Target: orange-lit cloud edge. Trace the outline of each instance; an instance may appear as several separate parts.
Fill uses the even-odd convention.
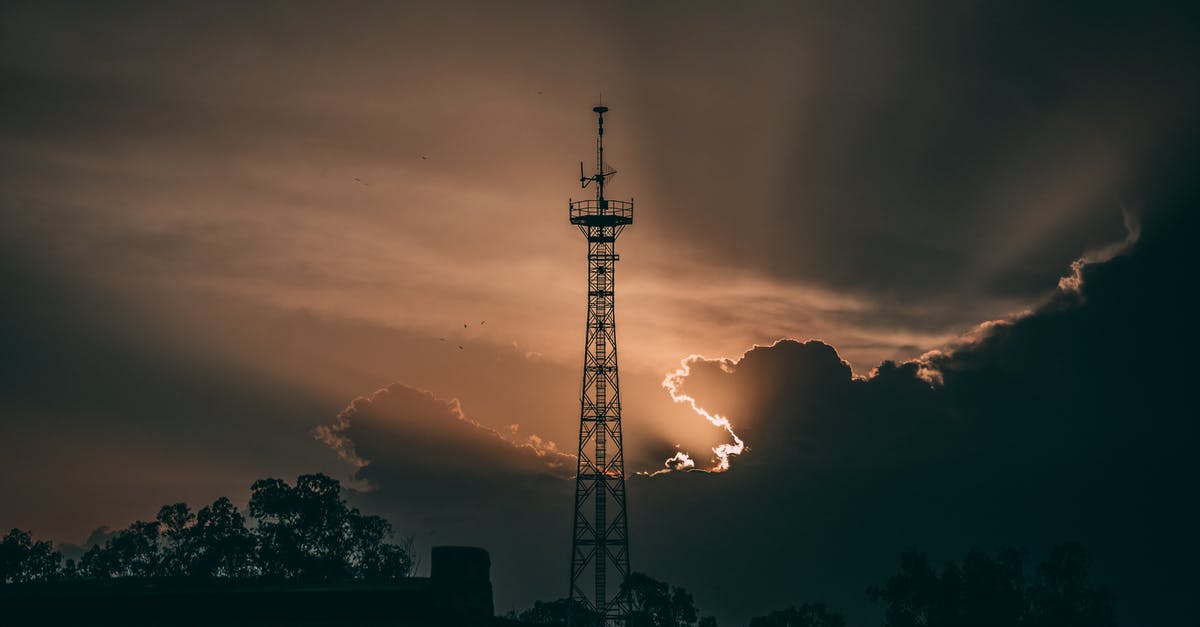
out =
[[[1083,271],[1086,266],[1106,262],[1130,249],[1140,237],[1140,223],[1130,211],[1122,209],[1126,234],[1124,239],[1087,251],[1070,264],[1070,272],[1059,279],[1056,289],[1038,303],[1004,317],[980,323],[942,348],[927,351],[917,358],[908,362],[917,364],[917,374],[932,387],[940,387],[944,381],[933,360],[979,342],[997,329],[1010,326],[1033,314],[1038,305],[1046,302],[1056,293],[1080,293],[1083,281]],[[697,403],[696,399],[679,391],[693,364],[699,361],[716,362],[725,373],[732,373],[749,352],[759,348],[770,348],[782,342],[806,340],[788,337],[778,339],[768,345],[755,344],[735,358],[725,357],[712,358],[693,354],[681,360],[679,368],[665,377],[661,385],[675,402],[687,405],[699,416],[714,426],[723,428],[728,434],[731,440],[711,448],[713,456],[709,468],[698,468],[692,455],[680,449],[664,461],[662,468],[636,474],[653,477],[674,472],[696,472],[719,473],[727,471],[732,467],[732,458],[750,450],[746,442],[736,434],[730,421],[727,417],[707,411]],[[857,379],[868,380],[876,376],[879,368],[874,368],[865,376],[854,375]]]
[[[517,449],[531,453],[543,463],[549,474],[564,478],[576,464],[577,457],[559,450],[556,443],[534,434],[521,438],[519,424],[507,425],[508,434],[483,424],[467,416],[458,398],[443,399],[431,391],[408,386],[401,382],[394,382],[369,394],[357,397],[338,414],[332,425],[321,425],[310,431],[313,438],[335,451],[339,457],[359,469],[366,467],[372,460],[360,456],[353,441],[347,433],[351,427],[352,420],[362,407],[371,405],[379,397],[387,394],[396,386],[407,387],[446,405],[454,419],[467,424],[485,437],[492,438]],[[363,491],[373,490],[374,486],[364,482],[354,487]]]

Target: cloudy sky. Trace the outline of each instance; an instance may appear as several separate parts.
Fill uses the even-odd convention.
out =
[[[566,218],[567,198],[579,198],[576,163],[593,151],[593,103],[608,103],[607,158],[619,171],[610,195],[637,200],[636,222],[621,238],[617,296],[628,471],[652,472],[680,450],[708,468],[730,435],[674,396],[727,419],[749,447],[725,473],[672,473],[630,480],[632,566],[693,590],[701,607],[727,622],[804,601],[828,601],[859,625],[879,622],[862,590],[886,577],[908,545],[951,560],[975,545],[1026,545],[1034,554],[1063,539],[1085,542],[1101,578],[1115,586],[1122,619],[1153,625],[1195,620],[1196,502],[1195,429],[1188,392],[1196,347],[1182,309],[1191,294],[1200,80],[1196,16],[1174,6],[1047,8],[1038,3],[693,3],[678,5],[551,3],[3,3],[0,18],[0,271],[6,291],[0,316],[0,524],[64,543],[81,543],[99,526],[121,527],[181,498],[198,504],[226,494],[243,503],[253,479],[322,471],[358,486],[357,503],[416,535],[419,544],[472,543],[491,549],[500,610],[565,594],[573,457],[585,299],[584,243]]]

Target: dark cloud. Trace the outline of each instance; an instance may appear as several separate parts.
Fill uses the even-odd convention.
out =
[[[56,549],[61,553],[64,559],[69,560],[74,560],[78,563],[84,554],[94,546],[102,545],[116,535],[118,531],[107,526],[100,526],[93,530],[87,537],[82,544],[78,544],[64,543],[56,545]]]
[[[1197,614],[1187,584],[1200,547],[1189,530],[1200,524],[1200,508],[1185,495],[1198,471],[1194,447],[1200,432],[1189,412],[1189,379],[1196,346],[1185,302],[1191,299],[1188,264],[1196,197],[1158,197],[1172,210],[1147,213],[1139,242],[1112,259],[1080,267],[1078,289],[1064,288],[1035,311],[985,325],[959,347],[905,363],[884,362],[868,378],[856,379],[832,347],[820,342],[784,341],[750,350],[738,361],[696,362],[684,388],[706,409],[727,415],[750,448],[725,475],[665,477],[674,485],[652,482],[638,486],[656,524],[634,527],[651,546],[673,546],[680,527],[693,530],[688,545],[712,547],[699,558],[684,552],[655,555],[681,579],[694,581],[700,598],[720,598],[728,573],[738,573],[738,601],[727,602],[736,615],[811,599],[832,601],[863,621],[876,621],[860,591],[886,575],[900,549],[914,544],[946,560],[972,544],[1029,546],[1036,552],[1057,541],[1080,540],[1093,551],[1099,577],[1115,586],[1123,623],[1171,624]],[[716,572],[696,578],[707,562]]]
[[[319,427],[313,435],[359,468],[354,477],[373,483],[395,484],[398,477],[411,477],[433,468],[448,476],[485,476],[505,482],[517,477],[545,474],[562,478],[573,476],[575,457],[558,450],[555,443],[534,434],[521,435],[515,423],[507,436],[466,417],[457,399],[441,401],[431,393],[399,384],[392,384],[367,396],[356,399],[340,413],[333,424]],[[433,490],[419,496],[429,498],[453,491],[436,485]]]

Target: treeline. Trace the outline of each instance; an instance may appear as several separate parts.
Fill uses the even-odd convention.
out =
[[[263,579],[322,582],[357,581],[392,582],[412,575],[415,565],[411,539],[392,544],[393,527],[382,517],[362,514],[343,500],[339,482],[323,474],[301,475],[293,486],[278,478],[255,481],[245,516],[224,496],[194,513],[184,502],[163,506],[153,521],[137,521],[86,552],[79,561],[67,560],[47,541],[34,541],[29,532],[13,529],[0,540],[0,583],[124,578]],[[1030,569],[1023,550],[1007,548],[993,553],[974,548],[959,562],[947,563],[939,570],[914,549],[902,554],[899,572],[866,592],[870,599],[882,605],[886,627],[1114,627],[1113,594],[1104,586],[1091,583],[1088,556],[1078,544],[1054,546],[1044,561]],[[713,616],[702,617],[689,591],[635,572],[622,583],[621,592],[631,609],[626,627],[718,627]],[[510,612],[507,619],[529,625],[565,626],[572,611],[577,627],[600,627],[605,622],[585,607],[561,599],[537,603],[522,612]],[[845,619],[821,603],[804,603],[753,617],[748,627],[844,627]]]
[[[9,583],[81,579],[106,579],[128,577],[181,577],[203,579],[271,579],[328,582],[356,580],[391,582],[411,575],[415,565],[411,539],[396,545],[388,541],[394,533],[389,522],[378,516],[366,515],[344,502],[339,482],[323,474],[301,475],[293,486],[280,479],[263,479],[253,483],[247,513],[255,524],[247,527],[247,518],[224,496],[194,513],[185,502],[163,506],[153,521],[137,521],[86,552],[79,561],[67,560],[46,541],[33,541],[30,532],[13,529],[0,542],[0,582]]]
[[[900,571],[881,585],[868,588],[868,598],[884,606],[884,627],[1115,627],[1116,621],[1112,606],[1113,595],[1107,587],[1090,582],[1089,560],[1081,545],[1067,544],[1052,548],[1044,562],[1029,570],[1023,550],[1007,548],[998,550],[994,556],[979,548],[971,549],[960,563],[949,562],[939,571],[922,555],[913,549],[902,554]],[[628,627],[717,627],[717,621],[712,616],[702,617],[689,592],[640,573],[632,573],[620,590],[631,606]],[[821,603],[807,603],[776,610],[750,620],[749,627],[845,627],[844,617]],[[574,624],[583,627],[599,627],[605,623],[588,609],[566,599],[535,603],[530,609],[510,613],[507,618],[529,625],[566,626],[568,612],[575,612]]]

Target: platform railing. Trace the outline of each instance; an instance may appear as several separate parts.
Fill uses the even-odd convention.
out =
[[[633,206],[633,201],[586,199],[588,200],[570,201],[570,218],[572,222],[594,216],[610,216],[625,221],[632,222]]]

